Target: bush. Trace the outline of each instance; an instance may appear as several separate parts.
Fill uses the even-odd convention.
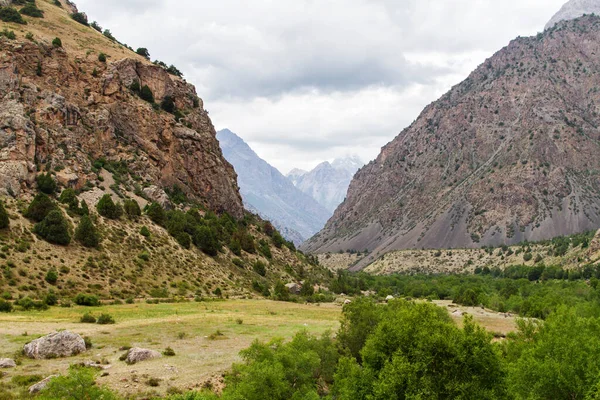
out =
[[[146,85],[144,85],[141,89],[140,94],[140,98],[150,103],[154,103],[154,98],[152,90]]]
[[[135,220],[139,217],[141,216],[141,210],[138,203],[134,200],[132,199],[128,199],[124,201],[124,211],[128,218]]]
[[[93,21],[90,25],[91,27],[100,33],[102,33],[103,30],[101,26],[95,21]]]
[[[9,313],[13,310],[13,307],[11,303],[2,299],[0,299],[0,312]]]
[[[54,194],[56,192],[57,186],[56,182],[53,178],[49,172],[45,174],[41,174],[36,177],[36,182],[39,190],[44,193],[50,195]]]
[[[73,211],[76,211],[79,207],[79,202],[75,192],[72,188],[67,188],[62,191],[60,195],[59,200],[60,203],[68,205],[69,209]]]
[[[81,219],[76,229],[75,234],[75,239],[79,242],[84,246],[90,248],[95,248],[99,246],[100,240],[100,236],[96,228],[91,220],[88,215],[84,215]]]
[[[163,351],[163,355],[166,356],[175,356],[176,354],[174,350],[170,347],[168,347]]]
[[[71,236],[69,232],[69,225],[61,210],[55,209],[49,213],[43,221],[38,223],[34,227],[34,232],[50,243],[61,245],[68,245],[71,240]]]
[[[22,9],[21,7],[20,13],[31,17],[39,18],[43,18],[45,16],[44,15],[43,11],[38,8],[37,7],[34,3],[27,3]]]
[[[256,261],[253,265],[253,270],[258,274],[264,277],[265,275],[266,277],[266,265],[261,261]]]
[[[0,229],[5,229],[9,227],[10,225],[10,220],[7,212],[3,203],[3,202],[0,201]]]
[[[36,222],[42,222],[50,212],[57,209],[56,205],[54,203],[47,195],[43,193],[38,193],[28,207],[25,213],[25,217]]]
[[[82,25],[89,26],[88,20],[87,16],[84,13],[78,12],[71,14],[71,18]]]
[[[147,59],[148,60],[150,60],[150,54],[147,48],[138,48],[136,51],[137,54]]]
[[[213,257],[217,255],[220,249],[220,245],[217,238],[215,234],[211,228],[207,226],[198,226],[196,229],[193,240],[195,245],[202,251],[206,254]]]
[[[93,315],[89,313],[84,313],[80,319],[80,323],[91,323],[93,324],[97,322],[97,320]]]
[[[26,24],[26,22],[23,18],[21,14],[14,8],[10,7],[0,7],[0,21],[7,22],[11,22],[21,24]]]
[[[97,205],[97,210],[100,215],[106,218],[116,220],[120,218],[123,213],[122,207],[118,204],[114,203],[110,194],[105,194],[99,201]]]
[[[104,53],[100,53],[98,57],[98,61],[104,63],[107,61],[107,58],[105,54]]]
[[[116,38],[114,37],[109,29],[105,29],[103,33],[104,36],[109,39],[113,41],[116,41]]]
[[[147,209],[146,213],[151,220],[158,225],[165,226],[167,220],[165,212],[163,208],[159,203],[153,202]]]
[[[174,113],[176,107],[173,98],[170,96],[165,96],[161,103],[161,108],[165,111],[169,113]]]
[[[140,234],[145,237],[148,238],[152,235],[151,234],[149,230],[146,226],[142,226],[142,228],[140,230]]]
[[[533,259],[533,256],[531,252],[526,252],[528,253],[524,253],[523,258],[524,261],[527,262]]]
[[[45,277],[45,281],[52,285],[54,285],[57,283],[58,277],[57,271],[54,269],[50,269],[47,273]]]
[[[56,294],[53,290],[50,290],[46,295],[44,298],[44,301],[46,305],[50,306],[54,306],[58,304],[58,298]]]
[[[74,298],[74,303],[81,306],[99,306],[100,302],[97,296],[89,294],[85,294],[81,293]]]
[[[58,376],[50,380],[46,388],[40,393],[39,400],[74,399],[99,400],[117,400],[118,397],[109,389],[103,386],[96,384],[95,377],[98,373],[96,370],[79,366],[70,366],[68,375]]]
[[[8,29],[4,29],[4,30],[0,32],[0,37],[3,36],[10,40],[14,40],[16,39],[16,35],[14,31],[9,31]]]
[[[111,315],[103,313],[98,318],[97,323],[102,325],[109,324],[115,324],[115,320],[114,319]]]
[[[52,42],[52,45],[57,48],[61,48],[62,46],[62,42],[60,38],[56,37]]]

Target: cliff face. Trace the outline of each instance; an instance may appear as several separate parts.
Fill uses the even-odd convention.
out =
[[[242,217],[243,208],[233,168],[222,156],[213,126],[193,86],[167,73],[163,68],[132,58],[126,58],[106,63],[98,61],[98,53],[90,51],[85,54],[53,46],[44,40],[38,42],[0,38],[0,193],[18,196],[32,186],[39,170],[55,171],[58,179],[63,185],[81,188],[92,184],[97,177],[92,168],[94,160],[104,158],[108,162],[125,162],[130,184],[140,188],[158,186],[158,190],[149,191],[151,197],[165,196],[160,189],[178,186],[190,198],[204,203],[213,210],[227,211],[237,217]],[[178,123],[174,116],[141,99],[130,87],[134,81],[150,87],[158,104],[169,95],[183,116]]]
[[[575,19],[587,14],[600,14],[600,0],[570,0],[552,17],[545,27],[545,29],[553,28],[556,24],[562,21]]]
[[[536,240],[597,228],[600,224],[600,90],[600,18],[588,16],[574,21],[564,22],[536,37],[516,39],[484,63],[463,82],[425,109],[416,121],[384,148],[378,158],[360,170],[351,183],[346,201],[339,207],[322,232],[305,244],[304,249],[318,252],[354,249],[360,251],[366,248],[372,251],[371,260],[390,250],[427,247],[468,247]]]

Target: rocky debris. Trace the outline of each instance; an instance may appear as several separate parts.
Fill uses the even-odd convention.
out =
[[[39,382],[29,387],[29,390],[28,388],[30,394],[34,394],[39,392],[46,388],[49,382],[54,378],[58,377],[60,375],[51,375]]]
[[[0,358],[0,368],[4,369],[5,368],[15,368],[17,364],[16,363],[13,359],[7,358]]]
[[[85,352],[86,348],[84,340],[80,335],[66,331],[60,331],[62,332],[53,333],[32,341],[24,346],[24,353],[27,357],[35,359],[45,359],[61,357],[66,357],[76,355]]]
[[[154,185],[149,186],[143,189],[143,193],[150,199],[155,202],[156,202],[166,209],[171,209],[172,205],[170,201],[168,196],[164,190]]]
[[[160,352],[148,349],[140,348],[131,348],[128,352],[125,360],[127,364],[135,364],[135,363],[153,359],[158,358],[162,356]]]
[[[587,14],[593,14],[600,15],[600,0],[570,0],[557,12],[545,26],[546,30],[554,27],[558,23],[562,21],[575,19]]]
[[[285,285],[285,286],[291,294],[300,294],[302,287],[300,284],[296,283],[289,283]]]
[[[347,198],[338,208],[323,230],[300,247],[304,251],[320,253],[367,249],[370,253],[351,268],[359,271],[390,251],[407,249],[474,248],[543,240],[599,228],[600,224],[600,180],[589,171],[600,171],[600,114],[594,111],[600,100],[600,93],[597,89],[600,76],[600,17],[589,15],[578,19],[562,23],[559,29],[550,29],[534,37],[517,38],[478,67],[468,78],[423,110],[420,116],[383,149],[377,158],[357,172],[349,188]]]
[[[102,370],[110,369],[113,366],[109,364],[102,364],[94,361],[88,360],[87,360],[79,364],[82,365],[80,366]]]

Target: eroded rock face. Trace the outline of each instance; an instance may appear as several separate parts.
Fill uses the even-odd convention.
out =
[[[85,343],[83,339],[80,335],[72,333],[68,331],[60,331],[62,332],[53,333],[33,341],[24,346],[24,353],[27,357],[35,359],[47,359],[61,357],[67,357],[79,354],[86,351]]]
[[[38,169],[59,170],[60,184],[81,188],[96,178],[92,168],[93,161],[101,158],[109,162],[126,164],[127,176],[140,187],[155,186],[162,189],[178,186],[190,199],[203,203],[214,211],[226,211],[237,217],[243,217],[243,207],[237,184],[237,177],[231,165],[223,158],[212,123],[192,85],[167,73],[163,68],[131,59],[125,59],[110,63],[100,63],[93,55],[75,58],[64,50],[46,44],[0,38],[0,195],[16,195],[32,186]],[[133,82],[150,87],[158,104],[167,96],[173,99],[181,118],[177,121],[173,114],[154,108],[129,89]],[[41,77],[37,75],[38,61],[42,71]]]
[[[324,229],[303,246],[304,250],[319,252],[369,249],[371,254],[356,265],[361,268],[389,251],[414,248],[466,248],[534,241],[598,228],[600,224],[600,91],[598,87],[600,59],[600,17],[586,16],[534,37],[516,39],[477,68],[468,78],[425,109],[415,122],[384,147],[378,157],[358,172],[351,183],[346,201],[340,205]]]
[[[16,363],[13,359],[5,358],[1,358],[0,361],[0,368],[4,368],[2,369],[9,368],[14,368],[16,367]]]
[[[126,362],[129,364],[135,364],[135,363],[153,359],[158,358],[162,356],[158,351],[140,348],[131,348],[127,354]]]

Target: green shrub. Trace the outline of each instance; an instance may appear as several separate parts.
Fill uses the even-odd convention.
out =
[[[524,261],[527,262],[533,259],[533,256],[531,252],[526,252],[528,253],[524,253],[523,258]]]
[[[103,30],[101,26],[95,21],[93,21],[90,25],[91,27],[100,33],[102,33]]]
[[[45,281],[52,285],[54,285],[57,283],[58,277],[57,271],[54,269],[50,269],[47,273],[45,277]]]
[[[57,48],[61,48],[62,46],[62,42],[60,38],[56,37],[52,42],[52,45]]]
[[[25,217],[36,222],[40,222],[44,220],[49,213],[57,208],[53,201],[44,193],[38,193],[28,207],[25,213]]]
[[[146,226],[142,226],[142,228],[140,230],[140,234],[145,237],[148,238],[152,235],[151,234],[149,230]]]
[[[150,54],[147,48],[138,48],[136,51],[137,54],[147,59],[148,60],[150,60]]]
[[[97,230],[89,216],[84,215],[81,219],[75,231],[75,239],[79,242],[84,246],[90,248],[95,248],[99,246],[100,240],[100,236]]]
[[[7,22],[11,22],[21,24],[25,24],[27,23],[23,18],[22,16],[15,8],[11,7],[0,7],[0,21]]]
[[[72,188],[67,188],[62,191],[60,195],[59,200],[60,203],[68,205],[70,210],[74,211],[78,209],[79,207],[79,202],[75,192]]]
[[[163,208],[159,203],[155,202],[151,203],[146,212],[146,213],[151,220],[158,225],[165,226],[167,221],[166,214]]]
[[[49,172],[45,174],[41,174],[36,177],[36,182],[39,190],[44,193],[50,195],[55,193],[57,188],[57,184]]]
[[[168,347],[163,351],[163,355],[166,356],[175,356],[176,354],[174,350],[170,347]]]
[[[85,14],[80,12],[76,12],[76,13],[71,14],[71,18],[82,25],[89,26],[88,20],[86,15]]]
[[[10,220],[8,214],[2,201],[0,201],[0,229],[5,229],[9,227],[10,225]]]
[[[54,0],[53,3],[55,5],[62,8],[62,4],[61,4],[60,0]]]
[[[100,315],[97,320],[97,323],[102,325],[111,324],[115,324],[115,320],[114,319],[111,315],[103,313],[103,314]]]
[[[266,265],[261,261],[256,261],[253,265],[253,270],[258,274],[264,277],[265,275],[266,277]]]
[[[154,103],[154,96],[152,90],[146,85],[144,85],[141,89],[140,94],[140,98],[150,103]]]
[[[74,298],[74,303],[81,306],[99,306],[100,302],[97,296],[89,294],[85,294],[81,293]]]
[[[96,384],[95,379],[98,372],[94,369],[77,366],[70,366],[68,375],[62,375],[51,379],[46,388],[40,394],[36,399],[43,400],[69,399],[104,400],[117,400],[118,397],[109,389],[101,385]]]
[[[34,3],[27,3],[22,9],[21,7],[20,13],[31,17],[39,18],[43,18],[45,16],[44,15],[43,11],[38,8]]]
[[[217,237],[211,228],[207,226],[198,226],[194,234],[193,241],[196,246],[204,253],[213,257],[217,255],[221,248],[219,243]]]
[[[109,39],[113,41],[116,41],[116,38],[114,37],[109,29],[105,29],[103,33],[104,36]]]
[[[105,194],[99,201],[97,205],[97,210],[100,215],[106,218],[116,220],[120,218],[123,214],[123,210],[120,204],[116,204],[114,203],[110,194]]]
[[[14,31],[9,31],[8,29],[4,29],[4,30],[0,32],[0,37],[3,36],[10,40],[14,40],[16,39],[16,35]]]
[[[174,112],[176,108],[173,98],[170,96],[165,96],[161,103],[161,108],[165,111],[169,113],[174,113]]]
[[[105,54],[104,53],[100,53],[98,57],[98,61],[104,63],[107,61],[107,58]]]
[[[124,201],[124,211],[128,218],[135,220],[139,217],[141,216],[141,210],[138,203],[134,200],[132,199],[128,199]]]
[[[238,258],[234,258],[233,260],[232,258],[232,263],[239,268],[243,268],[245,267],[245,263],[240,259]]]
[[[50,243],[61,245],[68,245],[71,240],[71,236],[69,232],[69,225],[61,210],[55,209],[48,214],[45,219],[34,226],[34,232]]]
[[[97,320],[93,315],[89,313],[84,313],[80,319],[80,323],[91,323],[93,324],[97,322]]]
[[[145,250],[138,254],[138,258],[146,262],[150,260],[150,253],[146,250]]]
[[[0,299],[0,312],[9,313],[13,310],[13,307],[11,303],[3,299]]]
[[[54,306],[58,304],[58,298],[56,294],[53,290],[50,290],[46,295],[44,298],[44,301],[46,305],[50,306]]]

